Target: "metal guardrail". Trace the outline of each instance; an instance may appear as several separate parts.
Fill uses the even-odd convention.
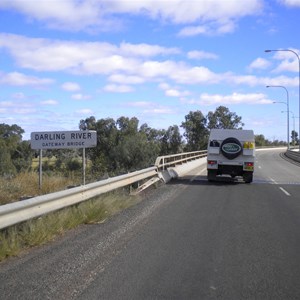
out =
[[[184,163],[200,158],[207,156],[207,150],[201,150],[203,151],[198,151],[182,153],[171,155],[165,156],[161,156],[156,159],[155,166],[160,170],[165,170],[166,167],[175,166],[175,165]]]
[[[297,148],[297,150],[298,152],[290,150],[287,150],[285,154],[287,157],[297,162],[300,162],[300,152],[298,150]]]
[[[138,181],[157,175],[157,167],[150,167],[150,168],[111,178],[98,182],[93,183],[58,192],[45,195],[39,196],[19,202],[16,202],[0,206],[0,229],[40,216],[84,201],[92,198],[96,196],[113,190],[122,187],[126,186]]]
[[[177,164],[182,164],[198,158],[206,156],[206,151],[197,151],[195,152],[191,152],[159,157],[156,159],[155,166],[138,171],[100,181],[58,192],[40,196],[25,200],[0,206],[0,229],[8,227],[46,214],[87,200],[99,195],[131,184],[151,177],[158,176],[159,172],[169,166],[173,166]]]

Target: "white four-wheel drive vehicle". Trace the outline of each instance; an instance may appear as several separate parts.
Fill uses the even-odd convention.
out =
[[[253,179],[255,152],[255,143],[254,132],[251,130],[223,129],[211,129],[208,143],[207,160],[207,176],[209,181],[215,180],[217,175],[229,175],[233,178],[241,175],[246,183],[251,183]]]

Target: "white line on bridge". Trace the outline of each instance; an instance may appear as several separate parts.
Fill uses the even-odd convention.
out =
[[[280,187],[279,188],[282,192],[288,196],[291,196],[284,188]]]
[[[275,185],[279,184],[277,183],[275,179],[274,181],[274,179],[270,177],[270,179],[272,183],[273,184],[277,184]]]

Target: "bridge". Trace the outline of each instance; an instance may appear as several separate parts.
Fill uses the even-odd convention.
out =
[[[256,153],[255,171],[253,183],[248,185],[240,181],[233,181],[229,178],[224,181],[208,182],[206,178],[205,156],[201,153],[190,153],[184,156],[172,156],[159,158],[153,167],[104,182],[105,187],[146,179],[146,183],[154,179],[169,182],[148,193],[144,200],[135,206],[115,216],[103,224],[85,225],[69,232],[47,245],[33,249],[16,257],[0,263],[0,292],[4,299],[186,299],[298,299],[300,294],[300,236],[299,232],[300,218],[300,164],[286,156],[286,149],[258,149]],[[77,197],[72,192],[80,193],[82,202],[100,190],[99,182],[59,194],[60,199],[67,198],[72,201]],[[27,200],[31,203],[42,200],[40,204],[60,201],[39,198]],[[15,206],[10,208],[10,212],[14,214],[23,209]],[[0,219],[9,213],[2,208]],[[31,206],[32,211],[40,210]],[[296,153],[287,153],[290,157]]]

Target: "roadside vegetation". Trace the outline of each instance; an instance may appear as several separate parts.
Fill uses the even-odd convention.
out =
[[[79,130],[95,130],[97,134],[97,147],[86,149],[86,183],[89,183],[149,167],[153,164],[158,156],[206,149],[210,129],[217,128],[242,129],[243,125],[241,117],[230,111],[225,106],[220,106],[213,112],[209,112],[205,117],[201,111],[190,112],[180,126],[173,125],[166,129],[154,129],[145,124],[140,125],[137,118],[120,117],[116,120],[109,118],[96,120],[94,116],[79,121]],[[82,149],[43,150],[42,168],[43,172],[41,189],[39,185],[39,152],[31,149],[30,142],[22,139],[24,131],[19,125],[0,124],[0,205],[11,203],[40,195],[58,191],[80,185],[82,181]],[[118,211],[135,203],[138,199],[125,194],[123,189],[121,194],[110,193],[105,196],[41,218],[0,231],[0,260],[6,257],[17,254],[21,249],[44,243],[59,234],[82,223],[99,222]],[[256,146],[286,145],[281,141],[269,141],[262,135],[256,135]],[[292,142],[298,144],[298,133],[293,131]]]
[[[129,196],[127,190],[118,190],[96,198],[78,205],[55,212],[42,217],[19,224],[0,231],[0,262],[8,257],[15,256],[27,249],[38,245],[42,245],[53,240],[58,236],[64,234],[66,231],[74,228],[81,224],[90,224],[101,223],[118,212],[135,204],[140,200],[139,196]]]

